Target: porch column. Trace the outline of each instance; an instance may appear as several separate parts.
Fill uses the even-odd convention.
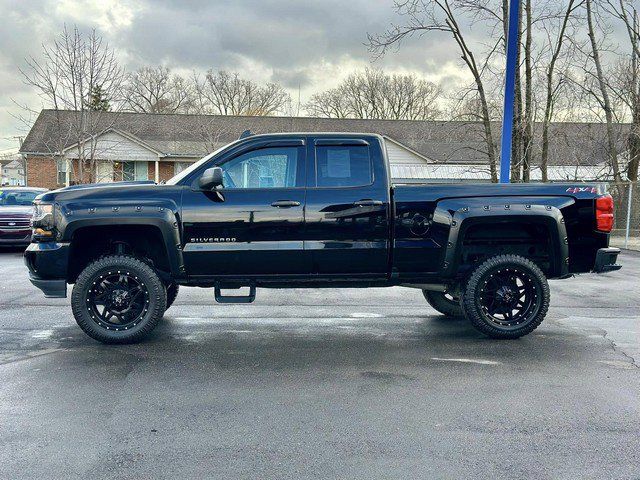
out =
[[[156,160],[155,163],[155,182],[158,183],[159,183],[160,179],[159,178],[159,160]]]
[[[65,186],[70,186],[70,172],[72,163],[69,159],[65,157],[64,159],[66,168],[65,177]]]

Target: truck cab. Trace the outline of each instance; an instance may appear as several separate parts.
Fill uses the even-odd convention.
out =
[[[71,307],[80,326],[92,337],[109,344],[140,340],[152,329],[178,294],[179,285],[212,287],[219,303],[251,302],[256,298],[256,288],[404,286],[423,289],[427,301],[444,315],[464,315],[482,332],[495,338],[516,338],[532,331],[544,318],[550,297],[546,278],[565,278],[575,273],[615,271],[618,250],[608,247],[613,205],[602,184],[465,185],[393,185],[383,137],[375,134],[323,133],[263,134],[242,138],[205,157],[164,184],[125,182],[108,185],[80,185],[42,194],[35,202],[33,242],[24,254],[32,282],[48,296],[65,297],[68,284],[74,284]],[[225,290],[249,287],[247,296],[222,294]]]

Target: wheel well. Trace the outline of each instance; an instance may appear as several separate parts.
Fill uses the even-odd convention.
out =
[[[551,232],[548,226],[543,223],[509,222],[502,223],[482,223],[470,226],[465,232],[462,241],[462,248],[458,259],[459,263],[459,273],[464,273],[487,257],[505,254],[515,254],[526,258],[532,261],[548,276],[553,276],[555,267],[554,262],[554,244]]]
[[[73,283],[79,274],[89,263],[102,256],[115,253],[128,254],[136,257],[149,263],[161,273],[169,275],[171,270],[164,240],[160,228],[149,225],[134,225],[126,226],[115,225],[111,226],[94,226],[79,228],[72,236],[68,276],[68,282]]]

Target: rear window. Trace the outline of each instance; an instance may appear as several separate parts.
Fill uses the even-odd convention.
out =
[[[370,185],[373,180],[371,163],[368,146],[350,146],[316,146],[316,174],[318,187],[334,187],[357,186]]]
[[[30,206],[35,198],[40,192],[36,191],[22,190],[7,190],[3,191],[0,187],[0,206]]]

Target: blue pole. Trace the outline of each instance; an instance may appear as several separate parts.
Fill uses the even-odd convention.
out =
[[[500,179],[500,183],[509,183],[510,179],[510,171],[512,139],[515,93],[515,77],[517,65],[518,48],[519,18],[520,0],[510,0],[509,5],[509,10],[506,64],[505,89],[501,142]]]

